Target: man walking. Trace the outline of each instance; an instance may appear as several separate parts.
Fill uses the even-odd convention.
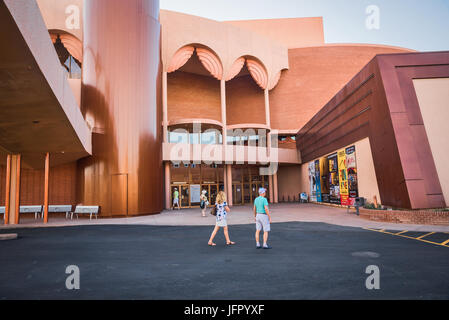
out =
[[[177,188],[174,188],[173,199],[173,204],[172,209],[173,211],[176,205],[177,207],[177,209],[180,210],[179,197],[179,193]]]
[[[256,232],[255,236],[256,242],[256,248],[261,249],[262,247],[259,240],[260,238],[260,233],[263,229],[264,234],[263,237],[263,249],[272,249],[268,244],[268,235],[271,230],[270,225],[272,220],[271,217],[268,206],[268,202],[266,198],[266,188],[259,188],[259,197],[255,199],[254,204],[254,212],[256,223]]]

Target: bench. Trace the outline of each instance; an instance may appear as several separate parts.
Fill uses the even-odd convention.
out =
[[[98,219],[98,215],[100,207],[98,206],[76,206],[75,211],[71,213],[71,219],[73,219],[73,217],[74,213],[77,217],[78,220],[80,214],[89,214],[90,216],[90,220],[92,220],[92,216],[95,215],[96,219]]]
[[[19,214],[28,213],[34,213],[35,215],[35,219],[37,219],[42,213],[42,219],[43,217],[43,206],[41,205],[37,206],[20,206]]]
[[[48,213],[65,213],[66,217],[66,219],[68,219],[72,211],[72,205],[50,205],[48,208]]]

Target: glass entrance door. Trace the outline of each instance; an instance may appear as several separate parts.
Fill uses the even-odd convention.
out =
[[[180,199],[180,204],[182,208],[190,207],[190,187],[187,185],[183,185],[181,186]]]
[[[214,184],[209,186],[210,190],[209,195],[210,193],[210,200],[209,198],[210,206],[216,205],[215,204],[218,193],[218,185]]]
[[[237,184],[233,184],[233,202],[235,205],[244,204],[243,187],[243,185],[239,183],[235,183]]]

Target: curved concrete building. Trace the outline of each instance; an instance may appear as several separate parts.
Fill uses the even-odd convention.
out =
[[[114,0],[93,0],[84,2],[84,48],[81,110],[93,132],[93,157],[81,160],[78,164],[78,202],[100,205],[104,215],[134,215],[156,213],[162,211],[162,175],[160,93],[160,30],[158,1],[148,0],[134,0],[130,1]]]
[[[449,145],[437,137],[445,134],[432,127],[442,127],[434,113],[445,115],[448,59],[447,53],[417,53],[410,49],[372,44],[325,44],[322,17],[221,22],[176,12],[160,10],[158,0],[1,0],[1,42],[10,44],[0,55],[9,78],[1,88],[0,106],[7,117],[0,118],[0,211],[5,211],[5,223],[18,223],[23,206],[41,206],[46,222],[50,205],[100,206],[100,217],[154,214],[172,206],[174,191],[178,191],[181,207],[198,207],[200,191],[205,189],[212,205],[219,190],[226,191],[230,205],[252,204],[259,187],[266,187],[271,203],[298,201],[300,193],[306,192],[312,201],[351,205],[357,197],[399,208],[431,208],[448,206],[449,177],[444,162]]]

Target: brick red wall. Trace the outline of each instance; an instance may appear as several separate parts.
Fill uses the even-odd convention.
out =
[[[396,223],[413,224],[436,225],[449,225],[449,212],[416,211],[384,211],[374,210],[360,209],[360,217],[368,220],[385,222]]]
[[[51,168],[50,173],[50,179],[49,202],[54,205],[63,205],[76,204],[76,163],[69,164]],[[44,170],[22,169],[21,174],[21,205],[42,205],[44,198]],[[0,166],[0,177],[1,181],[0,186],[0,205],[4,207],[5,199],[6,166]]]
[[[220,81],[210,77],[177,71],[168,75],[168,121],[180,119],[200,118],[216,120],[221,122],[221,104]]]
[[[251,76],[247,75],[247,76],[238,77],[226,83],[227,113],[227,124],[232,125],[249,123],[260,124],[266,124],[265,103],[264,91],[255,83]]]
[[[301,128],[341,89],[377,54],[384,53],[393,53],[404,52],[404,50],[391,48],[368,46],[327,46],[295,49],[289,50],[289,70],[283,71],[279,84],[270,93],[271,122],[273,129],[288,130],[297,130]]]

